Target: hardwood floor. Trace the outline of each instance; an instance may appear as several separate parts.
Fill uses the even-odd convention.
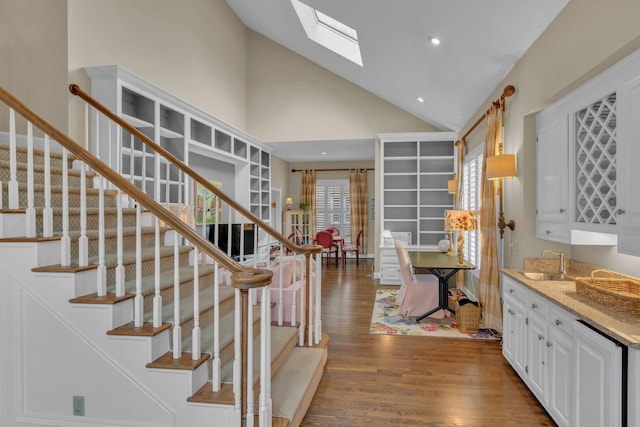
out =
[[[323,267],[323,304],[322,309],[323,331],[330,335],[329,356],[324,376],[301,426],[463,426],[467,427],[524,426],[555,426],[554,422],[524,385],[502,356],[500,343],[476,340],[376,335],[368,334],[377,283],[372,277],[373,260],[361,261],[358,268],[354,261],[349,260],[346,267]]]

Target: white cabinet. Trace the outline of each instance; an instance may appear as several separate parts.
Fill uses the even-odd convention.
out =
[[[629,81],[624,85],[621,95],[621,103],[619,138],[621,142],[618,153],[618,168],[619,172],[617,213],[618,225],[618,251],[630,255],[640,256],[640,199],[637,186],[640,181],[640,169],[638,162],[640,155],[640,76]]]
[[[118,66],[86,67],[92,85],[91,92],[93,97],[205,178],[217,181],[226,181],[223,190],[261,219],[268,222],[270,214],[270,155],[268,147],[257,140],[130,72]],[[179,198],[195,194],[195,190],[186,185],[184,175],[162,158],[156,159],[154,153],[137,138],[125,132],[120,136],[122,145],[105,143],[113,130],[106,122],[93,117],[92,151],[102,159],[109,160],[119,158],[118,162],[114,161],[122,175],[135,185],[162,202],[169,204],[183,203]],[[230,218],[229,221],[244,221],[244,218]]]
[[[548,317],[549,323],[548,338],[546,344],[548,348],[547,358],[548,364],[548,375],[549,381],[547,387],[548,394],[547,409],[559,426],[571,426],[573,418],[574,396],[573,349],[572,339],[574,320],[567,312],[552,305],[549,309]]]
[[[526,352],[527,344],[527,310],[523,300],[525,291],[519,286],[513,286],[510,281],[503,280],[503,355],[521,377],[526,376],[526,364],[527,356]]]
[[[432,132],[434,133],[400,134],[382,134],[377,136],[381,144],[382,168],[382,205],[381,228],[395,232],[411,232],[412,238],[410,245],[426,247],[436,250],[438,243],[444,236],[444,221],[445,211],[453,208],[453,196],[448,193],[448,181],[452,179],[455,166],[455,154],[454,143],[457,135],[452,132]]]
[[[566,115],[558,115],[555,110],[549,110],[537,115],[537,189],[536,193],[537,203],[537,225],[536,230],[538,238],[563,242],[569,242],[569,210],[568,155],[568,127]]]
[[[575,319],[569,313],[542,297],[534,293],[512,279],[502,275],[503,297],[503,355],[560,427],[568,427],[573,425],[574,391],[573,354],[572,330]]]
[[[293,234],[298,230],[302,233],[302,242],[298,242],[301,244],[312,244],[316,234],[311,233],[315,226],[313,225],[315,222],[313,218],[311,218],[310,212],[305,210],[285,210],[283,214],[284,218],[284,223],[283,234],[286,236]]]
[[[381,246],[379,247],[380,254],[380,285],[400,285],[401,283],[400,268],[395,247]]]
[[[576,322],[574,335],[575,359],[575,374],[577,395],[575,407],[575,425],[582,427],[616,427],[622,425],[622,348],[612,341],[580,322]]]
[[[640,202],[634,187],[640,178],[640,169],[636,166],[640,153],[640,123],[637,118],[640,114],[640,51],[638,50],[537,115],[537,237],[572,244],[618,245],[618,252],[640,256]]]

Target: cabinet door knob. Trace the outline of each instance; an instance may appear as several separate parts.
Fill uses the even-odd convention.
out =
[[[513,293],[516,291],[513,289],[509,289],[509,293]]]
[[[555,321],[556,326],[558,326],[562,325],[563,322],[561,320],[557,319]]]
[[[546,235],[549,235],[553,233],[549,230],[546,230]]]
[[[543,340],[544,339],[543,335],[539,334],[538,337],[539,340]]]
[[[617,209],[615,213],[617,214],[615,215],[620,215],[625,214],[625,210],[621,209]]]
[[[548,348],[552,347],[552,343],[551,342],[547,342],[546,345]]]
[[[510,315],[514,315],[515,314],[513,310],[509,309],[508,312]]]
[[[560,213],[564,213],[567,211],[563,208],[560,208],[560,212],[559,210]]]
[[[535,303],[532,303],[531,306],[534,310],[535,309],[539,306]]]

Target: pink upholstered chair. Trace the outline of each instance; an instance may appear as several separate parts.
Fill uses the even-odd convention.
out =
[[[356,262],[359,266],[359,257],[360,247],[362,235],[362,228],[358,233],[355,244],[351,243],[342,245],[342,253],[343,265],[346,265],[346,252],[354,252],[356,257]]]
[[[409,259],[401,240],[395,240],[395,246],[400,266],[401,277],[402,281],[396,302],[399,307],[398,314],[405,316],[419,316],[438,306],[439,286],[437,277],[433,275],[421,275],[413,276]],[[445,318],[446,313],[441,309],[428,316],[439,319]]]

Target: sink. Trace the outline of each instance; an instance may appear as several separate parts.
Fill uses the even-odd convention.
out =
[[[531,280],[542,281],[562,281],[571,280],[564,275],[555,273],[530,272],[520,272],[520,274],[527,278]]]

